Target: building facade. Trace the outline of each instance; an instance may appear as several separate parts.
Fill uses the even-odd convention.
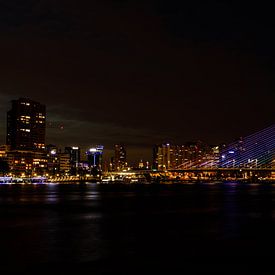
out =
[[[13,100],[11,108],[7,113],[7,118],[6,153],[6,157],[11,174],[18,175],[26,175],[45,174],[47,170],[47,155],[45,149],[45,138],[46,116],[46,106],[29,99],[20,98],[17,100]]]
[[[75,146],[71,147],[65,147],[65,153],[69,154],[70,160],[70,173],[73,175],[77,174],[80,163],[81,162],[80,157],[80,148]]]
[[[91,148],[86,152],[88,165],[89,167],[90,172],[94,171],[94,172],[98,171],[102,171],[103,149],[105,148],[101,145],[97,145],[97,146]]]
[[[20,98],[20,99],[12,101],[12,105],[11,110],[7,112],[7,133],[6,144],[10,146],[12,150],[35,150],[33,151],[42,150],[45,148],[45,140],[46,118],[46,106],[39,103],[28,99]]]
[[[166,143],[154,146],[153,151],[153,169],[160,170],[179,169],[183,169],[215,166],[217,161],[217,156],[215,155],[214,146],[213,148],[201,142],[191,142],[181,145],[177,145]]]
[[[116,144],[114,147],[114,154],[113,167],[115,171],[120,171],[124,169],[127,165],[127,160],[126,149],[124,145],[122,144]]]

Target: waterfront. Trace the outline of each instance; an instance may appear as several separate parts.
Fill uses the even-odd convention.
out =
[[[1,260],[1,274],[15,273],[20,274],[61,273],[71,271],[83,274],[86,270],[94,274],[111,274],[116,271],[125,274],[140,274],[164,271],[168,274],[184,273],[191,274],[272,274],[275,220],[275,185],[243,185],[232,183],[222,184],[161,185],[116,185],[78,184],[15,185],[0,185],[0,240],[2,253]]]

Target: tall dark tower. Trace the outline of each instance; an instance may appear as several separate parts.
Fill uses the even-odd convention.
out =
[[[45,105],[39,103],[25,98],[20,98],[20,99],[12,101],[12,106],[11,110],[7,114],[7,145],[10,145],[12,150],[32,150],[37,151],[41,150],[45,148],[45,135],[46,109]]]
[[[76,174],[77,171],[79,166],[80,160],[80,148],[78,147],[65,147],[65,153],[69,154],[70,158],[71,174]]]
[[[126,150],[124,145],[122,144],[116,144],[114,147],[114,166],[115,170],[120,170],[127,166],[126,154]]]
[[[89,167],[91,169],[91,173],[93,171],[102,171],[102,159],[104,146],[100,145],[96,145],[98,146],[89,149],[86,153]]]

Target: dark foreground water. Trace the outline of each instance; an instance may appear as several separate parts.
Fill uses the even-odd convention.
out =
[[[275,274],[275,186],[243,185],[228,184],[224,185],[162,185],[124,186],[85,184],[77,185],[50,185],[0,186],[0,274],[66,274],[70,272],[78,274],[150,274],[213,274]]]

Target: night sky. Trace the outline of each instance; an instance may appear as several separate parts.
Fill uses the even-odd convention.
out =
[[[70,145],[79,145],[84,148],[93,144],[104,144],[108,150],[115,143],[121,142],[127,144],[130,159],[141,158],[151,160],[151,148],[153,144],[168,141],[178,143],[194,140],[201,140],[212,144],[231,141],[239,136],[244,136],[274,123],[275,107],[274,77],[275,45],[273,22],[273,7],[265,1],[243,4],[238,1],[175,1],[171,0],[123,1],[100,0],[96,1],[48,0],[7,0],[0,2],[0,142],[5,143],[6,112],[10,107],[10,100],[20,97],[28,97],[47,105],[47,120],[65,125],[63,131],[53,128],[47,129],[47,143],[53,143],[61,146]]]

